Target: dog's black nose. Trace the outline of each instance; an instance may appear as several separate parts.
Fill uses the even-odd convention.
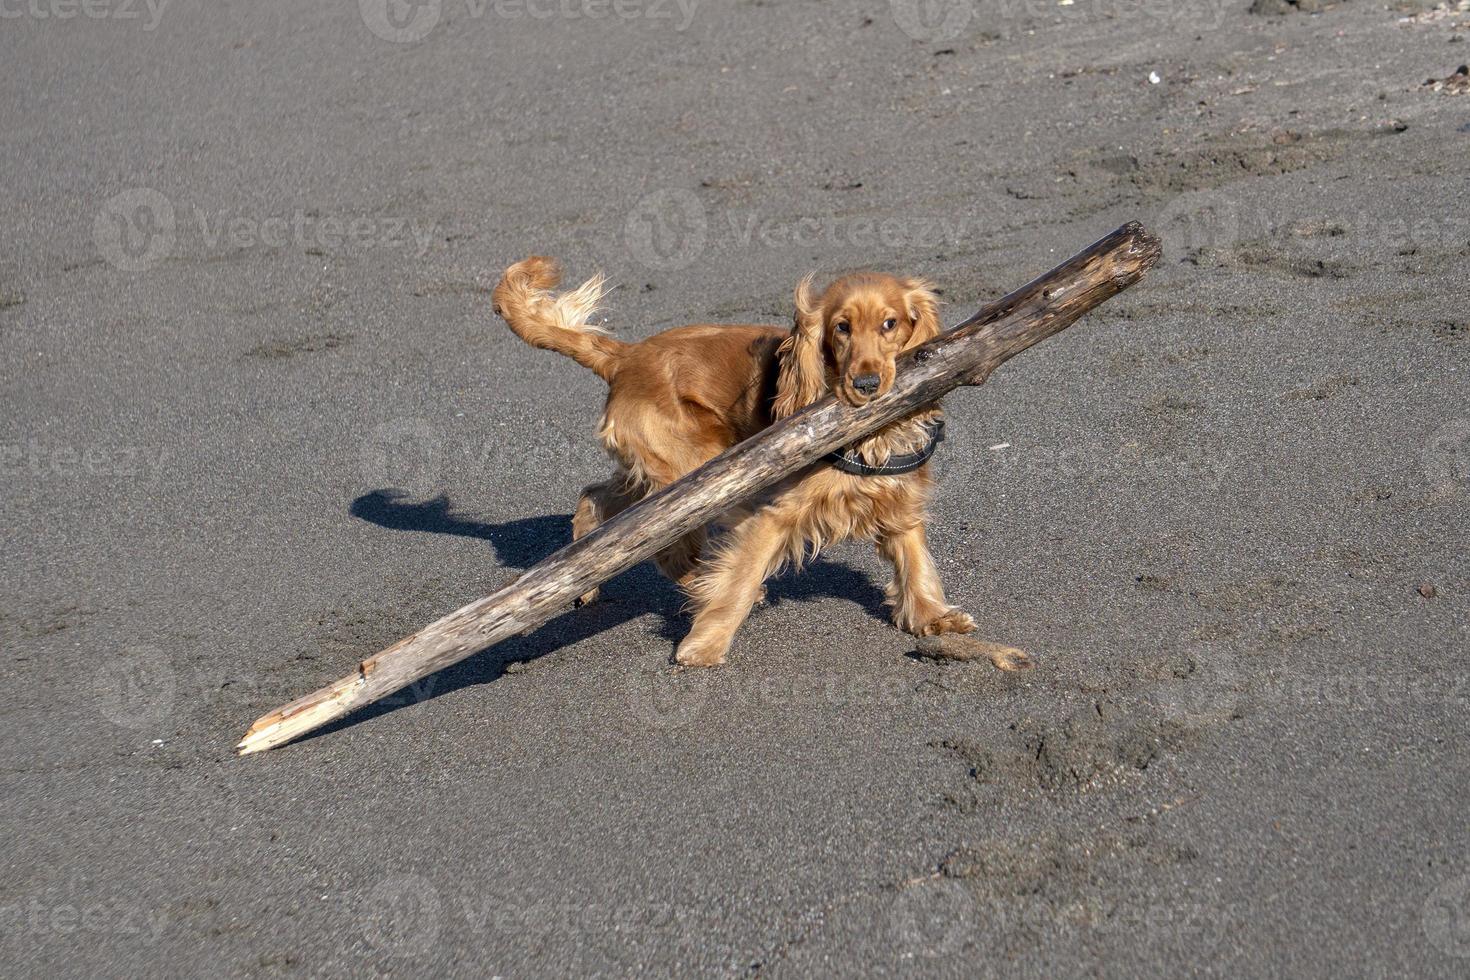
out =
[[[851,383],[854,389],[865,396],[871,396],[877,391],[881,383],[880,375],[876,374],[866,374],[854,378]]]

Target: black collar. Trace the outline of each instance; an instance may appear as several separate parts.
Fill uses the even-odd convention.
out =
[[[891,456],[883,465],[872,465],[866,462],[853,446],[848,446],[830,453],[823,459],[842,472],[860,476],[889,476],[905,474],[917,470],[928,461],[944,438],[944,419],[932,419],[922,424],[929,433],[929,441],[923,448],[915,452]]]

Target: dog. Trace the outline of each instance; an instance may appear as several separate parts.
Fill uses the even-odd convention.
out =
[[[631,344],[589,324],[604,294],[605,280],[598,275],[570,292],[553,293],[561,278],[556,261],[535,255],[509,267],[493,292],[494,311],[526,343],[565,355],[600,376],[610,387],[597,436],[617,467],[612,478],[584,489],[573,519],[573,536],[579,538],[649,494],[667,486],[732,446],[830,393],[855,408],[887,393],[894,383],[896,360],[902,352],[936,337],[941,330],[937,297],[925,281],[869,272],[843,276],[817,294],[810,274],[797,285],[792,328],[756,325],[691,325],[671,329]],[[849,538],[871,539],[894,570],[885,594],[896,626],[918,636],[974,632],[972,617],[948,603],[926,539],[925,517],[934,482],[927,461],[943,423],[937,403],[896,421],[828,460],[803,469],[719,520],[725,531],[710,543],[705,529],[689,534],[655,558],[657,567],[692,597],[693,623],[673,659],[688,667],[723,664],[735,633],[764,593],[764,581],[788,564],[798,567],[825,546]],[[578,599],[580,605],[597,599],[594,589]]]

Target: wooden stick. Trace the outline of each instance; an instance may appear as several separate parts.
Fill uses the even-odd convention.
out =
[[[556,552],[495,593],[450,614],[362,662],[354,673],[257,719],[237,748],[244,755],[279,746],[505,639],[528,632],[571,604],[574,598],[654,554],[748,498],[827,454],[935,401],[957,386],[983,383],[997,365],[1070,325],[1086,312],[1139,280],[1159,260],[1160,243],[1133,222],[1105,237],[1049,273],[985,308],[962,324],[901,358],[892,390],[859,409],[827,397],[728,450],[705,465]]]

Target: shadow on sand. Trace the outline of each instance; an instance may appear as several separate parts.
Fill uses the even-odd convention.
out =
[[[688,629],[684,595],[646,561],[603,584],[599,601],[587,607],[566,610],[528,635],[510,639],[426,679],[409,700],[421,702],[464,687],[492,682],[504,674],[508,664],[527,662],[652,612],[660,618],[658,633],[672,648]],[[352,516],[391,531],[457,535],[489,541],[501,566],[524,571],[571,541],[571,515],[546,515],[493,523],[457,511],[446,496],[416,502],[399,490],[378,489],[357,497],[349,507]],[[882,592],[865,573],[841,563],[818,558],[799,574],[783,575],[768,582],[768,605],[836,597],[855,601],[876,617],[884,618]],[[323,735],[387,713],[406,703],[404,696],[386,698],[307,736]]]

